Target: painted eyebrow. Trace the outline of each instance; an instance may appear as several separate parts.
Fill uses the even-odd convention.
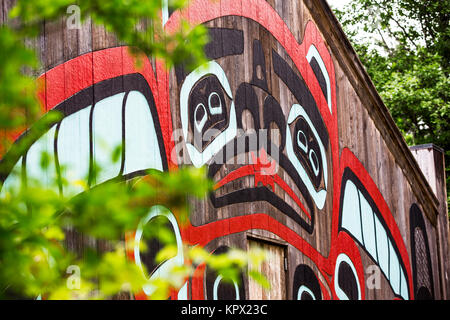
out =
[[[208,29],[210,42],[205,45],[204,49],[206,57],[210,60],[214,60],[220,58],[232,55],[238,55],[243,54],[244,50],[244,36],[242,30],[224,28],[212,27]],[[178,85],[180,85],[187,75],[186,73],[186,69],[183,64],[175,66],[176,77]]]
[[[272,49],[272,62],[274,71],[277,75],[285,84],[294,96],[298,102],[304,109],[310,118],[319,135],[326,150],[329,142],[328,132],[319,111],[316,103],[308,87],[305,82],[291,67],[276,51]]]
[[[209,33],[210,41],[205,47],[205,53],[208,58],[212,59],[216,59],[227,56],[232,55],[238,55],[244,53],[244,40],[243,31],[234,29],[222,28],[218,28],[214,27],[208,29]]]

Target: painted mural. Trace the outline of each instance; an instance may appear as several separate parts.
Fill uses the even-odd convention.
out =
[[[152,253],[140,254],[138,245],[128,254],[139,266],[145,264],[153,277],[163,274],[172,264],[184,264],[182,243],[209,247],[213,255],[229,249],[221,240],[238,233],[259,229],[272,233],[287,243],[303,263],[288,266],[293,270],[293,277],[288,280],[290,299],[366,299],[366,261],[377,266],[394,299],[434,298],[430,255],[423,215],[418,205],[412,204],[410,214],[411,236],[410,253],[388,206],[378,188],[362,164],[348,148],[339,149],[337,86],[332,56],[315,24],[307,21],[302,43],[298,43],[286,24],[267,1],[253,0],[246,10],[239,1],[194,1],[189,9],[189,21],[194,24],[203,23],[208,27],[211,41],[204,50],[210,62],[196,70],[188,73],[181,65],[167,72],[161,62],[144,61],[143,69],[137,69],[126,47],[116,47],[82,55],[50,70],[40,77],[45,84],[42,100],[46,110],[58,109],[65,117],[32,145],[11,170],[18,170],[27,179],[84,181],[91,187],[117,177],[131,178],[143,175],[146,169],[171,170],[182,165],[207,166],[209,175],[217,184],[207,200],[197,204],[188,227],[180,227],[170,209],[159,206],[151,207],[133,236],[137,243],[142,240],[142,229],[157,219],[163,219],[173,229],[180,250],[176,256],[159,266],[153,265]],[[222,283],[220,277],[201,265],[180,291],[172,294],[172,299],[245,299],[245,281],[233,285]],[[43,172],[39,165],[38,157],[42,149],[54,155],[55,162]],[[176,27],[181,17],[180,11],[163,14],[167,31]],[[2,192],[20,183],[21,177],[5,176]],[[123,147],[120,162],[111,163],[109,153],[118,144]],[[69,188],[60,183],[60,193],[74,196],[83,190],[73,185]],[[150,297],[153,288],[144,288],[135,298],[144,299]],[[94,180],[92,173],[98,162],[105,168]],[[157,244],[150,244],[150,248],[157,250]]]

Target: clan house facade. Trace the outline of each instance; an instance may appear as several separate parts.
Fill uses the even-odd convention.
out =
[[[156,217],[163,214],[169,221],[178,243],[203,246],[213,254],[225,252],[233,247],[245,249],[255,244],[267,249],[269,261],[262,268],[273,285],[270,291],[265,291],[243,275],[239,285],[225,285],[213,271],[201,266],[179,291],[171,295],[175,299],[449,299],[448,221],[442,149],[431,145],[409,149],[327,3],[323,0],[193,0],[184,12],[164,10],[161,22],[167,31],[175,30],[182,17],[193,24],[203,24],[208,28],[211,41],[204,49],[209,62],[191,73],[181,65],[167,71],[159,60],[149,57],[139,69],[127,48],[102,28],[86,20],[77,31],[68,29],[64,19],[44,25],[43,34],[31,43],[39,52],[44,68],[37,76],[45,85],[39,96],[46,110],[59,109],[65,117],[39,138],[11,169],[21,171],[24,179],[38,178],[46,184],[59,174],[70,181],[84,179],[95,161],[107,168],[93,181],[86,181],[91,187],[121,175],[126,179],[143,175],[147,169],[173,170],[182,165],[207,166],[209,175],[215,182],[214,190],[206,199],[193,201],[189,226],[181,227],[174,215],[158,206],[152,207],[135,234],[136,241],[144,241],[141,230]],[[43,150],[53,155],[56,161],[43,171],[37,159]],[[125,150],[119,163],[110,163],[109,152],[118,144]],[[5,176],[1,193],[20,182],[21,177]],[[66,195],[76,195],[83,190],[75,185],[60,189]],[[136,264],[145,264],[138,247],[130,249]],[[179,251],[169,264],[184,264],[183,250]],[[4,0],[2,11],[4,18],[12,3]],[[136,298],[146,298],[149,292],[144,288]],[[379,274],[378,284],[372,277]]]

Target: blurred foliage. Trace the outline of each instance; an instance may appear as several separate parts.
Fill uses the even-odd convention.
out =
[[[265,254],[258,250],[245,251],[234,249],[228,254],[216,256],[197,246],[183,247],[186,264],[173,268],[167,278],[147,279],[147,270],[142,270],[126,256],[129,243],[123,238],[134,230],[154,205],[163,205],[173,212],[181,228],[189,221],[189,199],[205,197],[212,189],[213,183],[207,178],[206,169],[186,167],[170,172],[149,171],[146,176],[125,181],[115,179],[91,188],[83,181],[76,182],[85,190],[74,197],[65,197],[59,191],[58,181],[53,181],[45,188],[39,180],[28,179],[16,187],[3,190],[0,199],[0,299],[28,298],[59,299],[109,299],[119,294],[134,294],[150,283],[157,289],[150,297],[154,299],[166,299],[172,289],[179,289],[198,264],[206,264],[218,272],[227,281],[236,280],[239,273],[244,272],[249,265],[263,260]],[[43,116],[36,93],[39,85],[33,76],[40,66],[36,53],[24,45],[26,40],[39,35],[43,22],[55,20],[65,15],[73,0],[19,0],[9,14],[11,23],[0,27],[0,135],[0,152],[8,151],[0,163],[0,176],[20,174],[11,170],[20,157],[51,125],[61,120],[61,114],[50,112]],[[178,30],[171,34],[165,33],[160,23],[161,1],[121,0],[77,0],[82,20],[89,18],[115,34],[120,41],[134,47],[134,51],[163,59],[168,67],[181,63],[192,69],[205,61],[203,47],[208,41],[206,29],[200,25],[192,29],[185,21],[181,23]],[[156,256],[157,264],[174,255],[174,236],[160,224],[152,224],[153,228],[144,228],[146,237],[155,238],[165,246]],[[5,137],[5,131],[21,132],[25,128],[29,128],[13,146]],[[54,159],[44,152],[41,156],[40,166],[44,171]],[[249,275],[264,286],[268,286],[267,280],[258,272],[250,271]],[[183,0],[168,1],[171,9],[183,8],[187,2]],[[80,242],[76,247],[68,242],[68,235],[78,235]],[[120,158],[121,149],[110,150],[113,163]],[[96,165],[94,175],[102,171],[101,166]],[[140,247],[143,252],[148,249],[143,242]],[[62,179],[62,185],[67,186],[68,182]]]
[[[0,73],[0,133],[5,129],[22,129],[33,123],[43,115],[37,97],[36,90],[41,84],[37,83],[33,74],[39,69],[40,63],[35,52],[24,45],[27,40],[39,36],[45,23],[49,23],[58,19],[65,19],[69,18],[68,8],[75,4],[79,9],[81,24],[89,18],[95,24],[104,26],[106,30],[112,32],[120,42],[129,45],[131,51],[135,53],[138,65],[142,56],[136,54],[142,52],[148,56],[159,58],[170,68],[177,64],[183,64],[187,69],[192,70],[206,61],[203,48],[209,41],[207,29],[201,25],[192,27],[183,18],[174,32],[169,33],[164,31],[160,21],[162,1],[120,0],[55,0],[51,1],[43,0],[16,0],[15,5],[8,14],[8,24],[0,27],[0,42],[3,46],[0,55],[2,69]],[[183,9],[187,4],[188,0],[167,0],[170,10]],[[10,148],[10,142],[4,138],[0,140],[0,151]]]
[[[450,42],[450,0],[430,0],[426,1],[406,0],[356,0],[351,2],[341,10],[334,10],[337,16],[363,64],[366,68],[379,93],[408,144],[415,145],[433,143],[445,150],[447,190],[450,189]],[[450,193],[447,201],[450,203]]]
[[[10,13],[11,18],[19,17],[22,23],[17,30],[24,36],[36,36],[42,26],[42,21],[51,21],[67,15],[68,8],[74,4],[78,6],[82,23],[86,18],[90,18],[93,23],[105,26],[106,30],[111,32],[122,42],[127,44],[152,57],[162,58],[168,67],[182,63],[188,66],[191,70],[206,60],[202,47],[208,42],[207,30],[203,25],[199,25],[193,28],[183,19],[176,32],[172,33],[165,32],[160,22],[160,18],[163,1],[121,0],[111,0],[107,1],[101,0],[54,0],[50,2],[46,0],[23,1],[19,0]],[[168,0],[169,10],[178,10],[187,6],[188,0]]]

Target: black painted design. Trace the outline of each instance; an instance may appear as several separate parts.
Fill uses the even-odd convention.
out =
[[[325,148],[328,148],[329,137],[328,136],[328,132],[321,116],[316,103],[310,91],[305,82],[275,50],[272,50],[272,60],[274,71],[285,84],[287,86],[298,102],[305,110],[312,122]]]
[[[264,53],[262,47],[260,40],[254,40],[253,45],[253,72],[251,84],[260,88],[268,92],[268,88],[266,76],[266,69]]]
[[[306,171],[317,191],[325,182],[323,163],[323,156],[318,146],[322,144],[326,152],[329,147],[329,136],[325,125],[312,95],[303,79],[274,51],[269,55],[265,56],[261,40],[252,39],[252,54],[253,59],[252,76],[249,82],[240,82],[234,89],[233,100],[236,114],[237,136],[229,142],[208,161],[210,178],[214,178],[225,163],[232,163],[237,156],[248,159],[252,156],[260,156],[263,149],[271,159],[277,160],[278,168],[288,175],[295,185],[295,193],[301,192],[298,197],[308,212],[301,214],[299,206],[291,206],[281,197],[277,196],[269,186],[257,186],[233,191],[217,197],[215,192],[210,194],[211,204],[216,208],[241,203],[257,201],[266,201],[297,223],[310,234],[313,232],[315,220],[315,206],[307,188],[293,164],[285,152],[287,135],[287,130],[302,130],[308,145],[308,153],[301,153],[299,147],[295,147],[295,154]],[[191,90],[188,102],[190,130],[186,142],[193,144],[198,151],[203,151],[215,137],[228,128],[229,122],[229,109],[227,104],[226,112],[211,114],[208,103],[208,98],[211,92],[220,90],[218,101],[224,104],[229,102],[227,96],[213,75],[205,75]],[[287,128],[287,113],[269,90],[266,59],[270,58],[275,73],[291,92],[293,96],[305,110],[314,129],[319,133],[317,138],[304,119],[299,117]],[[219,59],[227,56],[244,54],[244,39],[242,31],[223,28],[209,28],[211,41],[204,49],[208,59]],[[254,123],[249,125],[253,130],[248,130],[244,133],[243,114],[249,112]],[[182,67],[176,67],[177,82],[180,86],[187,75]],[[204,134],[211,129],[215,129],[209,140],[204,138]],[[296,141],[293,146],[299,146]],[[312,218],[307,219],[305,214]]]
[[[93,112],[96,103],[106,98],[120,93],[125,92],[125,97],[122,106],[122,115],[126,104],[126,97],[130,91],[139,91],[146,99],[152,115],[162,162],[163,169],[167,170],[168,166],[159,118],[154,100],[153,95],[147,82],[141,74],[136,73],[121,76],[99,82],[82,90],[59,104],[53,109],[62,113],[62,119],[85,108],[92,106],[91,111],[89,128],[90,132],[90,165],[89,184],[92,184],[93,168],[92,118]],[[19,141],[29,134],[29,129],[20,136],[1,161],[8,164],[6,171],[0,177],[3,182],[17,161],[23,155],[26,159],[26,152],[22,154],[18,152],[18,145]],[[120,174],[115,179],[128,178],[146,174],[146,171],[131,173],[122,178],[123,168],[125,159],[124,154],[126,146],[124,144],[124,136],[125,118],[122,116],[122,151],[123,153]],[[56,160],[56,171],[58,175],[57,180],[61,182],[60,171],[58,160],[57,148],[55,146],[54,150],[55,154],[53,155]],[[32,125],[34,126],[42,126],[48,114],[45,114],[42,119]],[[59,126],[62,120],[57,125],[54,144],[57,145],[58,132]],[[36,136],[31,143],[35,142],[42,136]],[[52,123],[48,127],[49,130],[55,123]],[[60,183],[59,188],[63,188]]]
[[[210,41],[204,48],[206,56],[210,59],[216,59],[227,56],[234,55],[242,54],[244,51],[244,42],[243,31],[241,30],[222,28],[208,28],[209,33]]]
[[[268,95],[264,101],[263,114],[264,128],[269,130],[271,123],[275,123],[281,138],[280,142],[272,142],[272,136],[269,131],[268,137],[268,148],[267,152],[272,155],[271,147],[271,143],[274,143],[274,145],[278,145],[278,153],[281,153],[285,146],[286,142],[286,120],[281,107],[278,101],[272,96]]]
[[[307,265],[301,263],[296,269],[294,274],[293,283],[293,298],[294,300],[298,299],[303,300],[322,300],[322,294],[319,281],[316,276],[313,270]],[[299,290],[301,287],[305,287],[313,293],[314,297],[311,296],[306,290],[302,290],[303,292],[299,298],[298,296]]]
[[[338,283],[339,287],[347,296],[351,300],[358,300],[358,279],[356,279],[351,267],[347,262],[341,261],[338,267]]]
[[[232,55],[241,55],[244,51],[244,40],[243,31],[241,30],[222,28],[208,28],[210,42],[206,44],[204,48],[205,54],[207,58],[212,60]],[[185,66],[182,64],[175,66],[175,72],[177,80],[178,85],[180,85],[187,75]]]
[[[411,245],[411,256],[413,279],[415,298],[417,300],[434,300],[434,285],[433,285],[431,257],[425,223],[422,212],[417,204],[413,203],[410,209],[410,223]]]
[[[172,236],[170,243],[175,244],[176,242],[175,236],[175,232],[172,225],[167,217],[162,215],[158,215],[153,218],[144,226],[143,231],[143,235],[141,241],[145,241],[146,249],[140,252],[140,257],[142,264],[145,266],[147,273],[146,275],[148,279],[160,265],[171,258],[175,256],[175,255],[167,257],[167,260],[162,261],[158,264],[155,259],[158,252],[165,247],[166,244],[161,242],[159,233],[164,231],[164,237],[165,241],[168,241],[167,236]]]
[[[292,143],[295,154],[300,161],[303,167],[306,171],[316,190],[318,189],[322,180],[323,171],[322,162],[322,157],[319,145],[307,121],[302,117],[298,117],[292,125],[294,128],[292,136]]]
[[[328,93],[328,92],[325,78],[321,68],[320,67],[315,57],[312,57],[311,62],[310,60],[310,65],[318,81],[325,98],[327,101]]]
[[[251,114],[254,122],[253,127],[256,131],[260,129],[259,112],[259,103],[257,95],[253,86],[248,83],[241,83],[238,88],[235,95],[235,104],[237,121],[237,125],[239,129],[243,129],[242,116],[244,110],[248,110]]]
[[[206,300],[214,300],[214,284],[217,280],[218,284],[217,289],[217,300],[241,300],[245,299],[245,290],[243,274],[241,273],[239,277],[239,283],[231,283],[224,280],[219,281],[218,278],[219,276],[216,271],[211,269],[207,267],[205,271],[206,293]],[[226,253],[231,249],[226,246],[221,246],[213,252],[214,255],[218,255]],[[236,296],[236,286],[238,287],[238,291],[239,297]]]
[[[229,119],[227,108],[226,94],[219,81],[215,75],[209,75],[198,82],[192,89],[188,102],[189,124],[194,136],[194,145],[199,151],[203,151],[212,140],[222,131],[228,127]]]

